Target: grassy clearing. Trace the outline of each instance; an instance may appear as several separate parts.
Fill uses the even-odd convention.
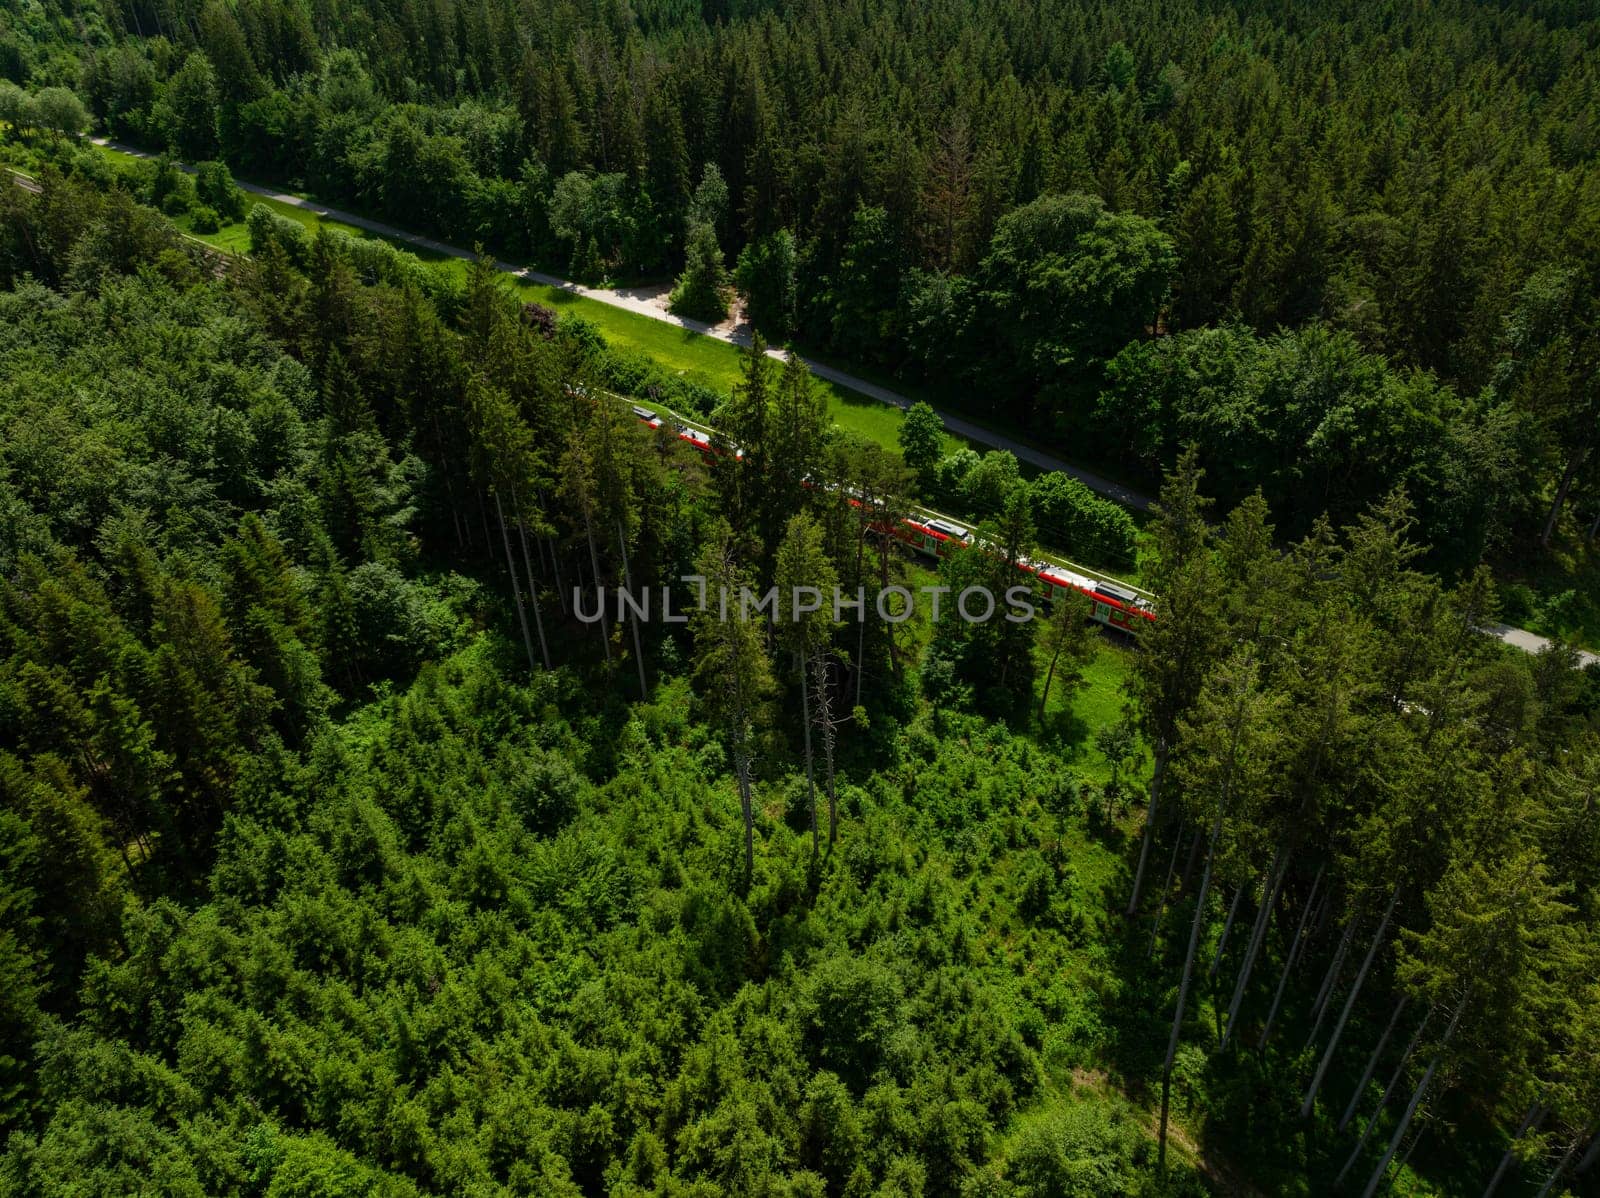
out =
[[[1094,656],[1082,672],[1082,685],[1075,690],[1062,686],[1058,677],[1045,718],[1040,739],[1057,741],[1069,751],[1069,758],[1085,777],[1097,783],[1104,783],[1110,778],[1110,764],[1094,743],[1094,733],[1120,719],[1127,697],[1123,687],[1133,668],[1133,654],[1138,651],[1122,634],[1101,630],[1096,633]],[[1042,689],[1047,660],[1041,660],[1038,672],[1038,686]]]

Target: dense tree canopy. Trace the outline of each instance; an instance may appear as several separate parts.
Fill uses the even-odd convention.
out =
[[[1500,614],[1483,555],[1522,535],[1556,544],[1595,491],[1592,19],[1561,4],[1417,8],[1177,4],[1136,23],[1111,4],[521,9],[475,4],[85,3],[4,14],[0,114],[45,164],[0,202],[0,1193],[1001,1196],[1187,1194],[1248,1184],[1266,1192],[1589,1192],[1600,1155],[1600,674],[1560,644],[1531,657],[1483,635]],[[239,204],[229,167],[271,172],[449,235],[538,255],[584,275],[677,270],[691,229],[695,287],[735,270],[759,322],[884,367],[989,386],[1004,417],[1165,482],[1147,527],[1062,474],[1027,476],[1010,453],[942,452],[938,416],[916,408],[896,452],[842,435],[803,361],[754,339],[732,393],[717,396],[606,345],[593,325],[514,300],[486,257],[449,276],[391,248],[249,210],[247,257],[182,238],[160,211]],[[1023,569],[1052,540],[1142,579],[1154,614],[1136,646],[1086,631],[1083,601],[1050,600]],[[193,179],[160,159],[118,178],[67,144],[74,82],[107,128],[207,162]],[[975,542],[930,562],[892,538],[912,488],[974,519]],[[715,424],[705,452],[633,418],[625,398],[652,389]],[[718,601],[777,585],[770,606],[725,620]],[[871,595],[945,598],[902,622]],[[794,600],[835,585],[860,607]],[[1039,619],[1004,620],[1014,585]]]
[[[486,0],[403,6],[81,0],[2,17],[5,75],[36,90],[25,109],[76,126],[60,85],[77,87],[107,131],[198,160],[224,154],[234,168],[389,214],[406,225],[538,260],[587,281],[620,274],[685,275],[683,310],[716,317],[722,268],[738,261],[752,316],[771,341],[791,336],[997,409],[1069,452],[1125,461],[1153,480],[1189,439],[1203,442],[1218,485],[1228,487],[1258,423],[1324,462],[1311,480],[1284,480],[1274,505],[1301,530],[1331,502],[1356,510],[1380,497],[1366,473],[1411,479],[1439,565],[1468,569],[1484,550],[1517,556],[1578,501],[1586,528],[1600,477],[1591,410],[1535,400],[1505,369],[1511,357],[1539,375],[1594,358],[1593,281],[1600,266],[1594,106],[1600,25],[1581,6],[1457,0],[1406,13],[1364,3],[1270,5],[1189,0],[1135,16],[1111,0],[918,7],[634,4],[536,13]],[[1200,410],[1121,372],[1106,395],[1106,365],[1122,352],[1191,358],[1193,346],[1160,347],[1164,337],[1227,328],[1298,355],[1336,353],[1369,376],[1318,394],[1266,386],[1242,412]],[[1570,348],[1511,344],[1507,325],[1557,279],[1566,280]],[[1512,471],[1493,456],[1508,438],[1538,458]],[[1215,442],[1241,420],[1241,445]]]

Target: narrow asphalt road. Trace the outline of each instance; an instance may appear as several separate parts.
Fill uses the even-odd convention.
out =
[[[1537,654],[1551,644],[1549,639],[1528,631],[1501,624],[1497,624],[1489,627],[1486,631],[1506,643],[1532,654]],[[1579,663],[1585,666],[1600,665],[1600,655],[1583,650],[1578,650]]]
[[[1040,469],[1066,473],[1098,493],[1136,510],[1149,510],[1152,499],[1105,478],[984,427],[941,411],[939,415],[950,432],[977,444],[1004,450]],[[735,344],[748,344],[748,332],[723,329],[666,312],[636,290],[589,287],[519,265],[497,260],[494,266],[503,272]],[[472,260],[472,252],[343,210],[239,180],[242,190],[432,252],[464,260]],[[805,361],[815,376],[902,410],[913,402],[903,395],[807,357]],[[1487,630],[1505,643],[1536,654],[1551,643],[1546,637],[1498,624]],[[153,157],[148,152],[109,139],[92,138],[95,143],[141,158]],[[1582,665],[1600,665],[1600,655],[1579,650]],[[768,355],[781,359],[783,351],[771,348]]]

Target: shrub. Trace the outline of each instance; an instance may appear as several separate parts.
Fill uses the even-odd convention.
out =
[[[33,98],[33,115],[38,124],[58,135],[77,136],[89,126],[89,115],[83,103],[73,91],[62,87],[46,87],[39,90]]]
[[[878,962],[843,952],[821,960],[801,985],[800,1012],[810,1055],[817,1068],[830,1069],[857,1092],[862,1090],[884,1059],[892,1038],[903,1022],[901,982],[894,972]]]
[[[444,614],[429,604],[433,597],[425,583],[406,579],[401,572],[387,563],[373,561],[364,563],[348,574],[348,593],[358,638],[360,665],[365,671],[384,677],[398,677],[414,670],[424,658],[444,651],[452,630],[445,625]]]
[[[1016,1141],[1010,1160],[1010,1178],[1029,1198],[1068,1194],[1091,1198],[1136,1194],[1142,1191],[1138,1157],[1142,1156],[1143,1133],[1130,1121],[1110,1106],[1092,1102],[1077,1102],[1027,1122]]]
[[[198,164],[195,175],[195,191],[199,201],[215,209],[220,216],[231,222],[243,218],[246,210],[246,196],[235,183],[226,166],[222,162],[211,161]]]
[[[997,515],[1004,507],[1005,499],[1011,488],[1020,478],[1019,466],[1014,456],[1007,451],[998,450],[985,453],[963,479],[961,485],[961,497],[968,513],[983,516]]]
[[[201,204],[191,209],[191,230],[196,233],[203,234],[217,233],[221,226],[219,214],[214,208]]]
[[[964,447],[940,459],[933,469],[933,489],[935,499],[941,503],[957,505],[964,501],[964,490],[967,477],[977,467],[981,460],[977,452]]]
[[[632,396],[690,415],[709,417],[723,397],[709,382],[691,375],[686,377],[672,373],[642,351],[627,348],[613,349],[606,345],[595,330],[595,342],[589,348],[599,369],[599,379],[604,386],[621,394]],[[576,320],[587,327],[581,331],[585,336],[594,326],[578,317],[564,317],[560,325],[563,330]]]
[[[1503,587],[1500,595],[1501,617],[1511,625],[1522,626],[1533,618],[1538,601],[1532,589],[1526,583],[1513,583]]]
[[[552,309],[534,302],[526,302],[522,304],[521,315],[522,323],[539,334],[542,339],[549,340],[555,336],[557,321],[557,313]]]
[[[547,833],[556,831],[576,814],[582,779],[566,757],[537,749],[520,769],[513,783],[512,805],[526,827],[533,831]]]
[[[925,402],[917,401],[907,411],[898,432],[898,440],[906,465],[916,472],[922,484],[926,485],[930,472],[938,462],[943,433],[943,422],[935,411]]]
[[[178,216],[188,211],[195,201],[195,182],[168,159],[162,158],[155,163],[146,178],[141,199],[170,216]]]
[[[1084,484],[1064,473],[1050,472],[1036,478],[1030,485],[1030,499],[1041,542],[1095,563],[1117,566],[1131,566],[1135,561],[1137,529],[1131,516],[1124,508],[1093,493]]]
[[[246,221],[252,254],[261,254],[269,244],[276,243],[295,266],[303,269],[310,260],[310,239],[304,227],[294,221],[275,213],[262,204],[251,208]]]

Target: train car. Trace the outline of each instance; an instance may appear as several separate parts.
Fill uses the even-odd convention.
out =
[[[714,445],[711,434],[680,422],[673,425],[674,432],[677,438],[703,454],[708,455],[712,453],[725,454],[727,449]],[[665,423],[656,411],[637,405],[632,405],[631,410],[637,419],[651,429],[660,429]],[[744,456],[742,449],[735,447],[733,451],[736,460],[742,460]]]
[[[934,558],[943,558],[973,543],[972,531],[944,519],[907,517],[900,522],[896,535],[916,551]]]
[[[1071,590],[1084,595],[1090,600],[1089,612],[1090,618],[1103,625],[1137,636],[1156,617],[1150,603],[1130,588],[1103,580],[1091,578],[1048,562],[1028,560],[1024,567],[1046,585],[1046,597],[1054,592]]]
[[[1150,603],[1131,588],[1081,574],[1042,560],[1023,560],[1017,568],[1043,582],[1046,602],[1053,592],[1068,590],[1083,594],[1090,600],[1090,618],[1101,624],[1136,636],[1156,618]],[[892,534],[916,552],[936,560],[945,558],[958,550],[977,543],[972,530],[941,517],[909,516],[901,519]],[[728,453],[728,449],[714,444],[711,434],[680,422],[673,425],[676,436],[704,455]],[[654,430],[664,423],[655,411],[635,405],[631,408],[637,419]],[[857,494],[847,489],[850,505],[859,507],[861,502]],[[737,461],[745,457],[741,448],[731,448]],[[809,489],[817,485],[809,477],[803,481]]]
[[[724,456],[730,451],[727,447],[715,444],[711,434],[685,424],[678,424],[676,430],[679,438],[704,455],[709,456],[713,454]],[[732,447],[732,454],[736,460],[744,460],[744,451],[737,447]]]

